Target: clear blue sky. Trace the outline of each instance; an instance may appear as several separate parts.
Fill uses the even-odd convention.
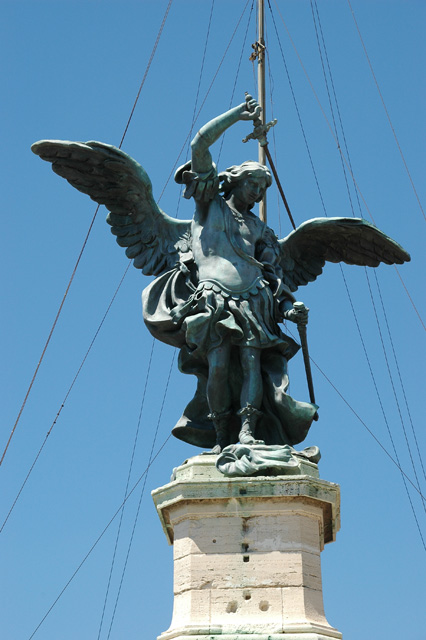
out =
[[[166,8],[167,1],[4,0],[0,4],[2,79],[2,273],[1,444],[2,451],[16,418],[94,212],[95,203],[72,188],[29,150],[32,142],[44,138],[120,142]],[[140,291],[150,281],[131,267],[40,457],[0,537],[2,559],[1,636],[6,640],[28,640],[120,505],[125,487],[152,345],[141,318]],[[318,445],[322,452],[320,476],[342,486],[342,527],[336,542],[326,547],[322,560],[326,616],[349,640],[423,637],[426,556],[399,471],[314,365],[315,386],[321,418],[312,428],[305,445]],[[354,174],[370,213],[361,202],[361,213],[409,250],[413,260],[399,271],[425,323],[425,222],[395,144],[346,1],[319,1],[321,21]],[[128,263],[104,221],[106,210],[100,210],[56,329],[1,470],[1,522],[5,518],[56,415]],[[211,5],[210,1],[174,0],[160,43],[122,148],[145,166],[158,198],[176,162],[185,161],[185,139],[190,131]],[[422,1],[351,1],[385,100],[419,196],[425,202],[425,5]],[[173,468],[198,451],[171,438],[150,469],[110,639],[152,639],[169,627],[172,607],[172,549],[168,547],[149,492],[168,481]],[[338,265],[327,265],[319,280],[297,294],[311,309],[308,335],[312,357],[391,455],[395,456]],[[267,28],[274,116],[277,167],[297,223],[324,214],[272,25],[268,18]],[[46,640],[91,640],[98,635],[118,524],[115,520],[34,636]],[[392,266],[376,270],[420,452],[424,453],[425,332]],[[296,56],[275,5],[271,2],[327,214],[331,216],[352,215],[336,145]],[[131,487],[147,466],[156,428],[159,423],[154,452],[164,443],[193,390],[194,380],[179,373],[173,362],[161,417],[160,412],[174,350],[156,343],[131,479]],[[345,266],[344,271],[386,417],[404,471],[415,479],[386,365],[364,269]],[[279,0],[278,5],[328,118],[330,113],[308,0]],[[215,0],[198,105],[205,96],[246,1]],[[251,1],[197,121],[197,127],[229,107],[250,9]],[[137,489],[127,505],[100,638],[106,639],[140,493]],[[385,325],[373,270],[369,276],[413,458],[423,492],[426,486]],[[240,143],[251,127],[242,122],[227,133],[219,163],[222,168],[257,156],[255,146]],[[256,30],[252,19],[232,104],[242,102],[245,91],[256,93],[249,55]],[[159,205],[170,215],[190,219],[193,204],[179,198],[179,188],[170,180]],[[291,229],[273,187],[269,196],[269,223],[281,237]],[[301,355],[291,361],[291,393],[300,400],[308,398]],[[410,495],[424,538],[426,515],[418,495],[410,488]],[[355,214],[360,214],[352,186]]]

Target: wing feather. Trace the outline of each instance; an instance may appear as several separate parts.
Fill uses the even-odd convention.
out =
[[[86,142],[53,141],[43,140],[32,145],[32,151],[45,161],[51,162],[53,171],[65,179],[75,188],[97,202],[106,206],[109,211],[107,221],[118,244],[126,249],[126,255],[134,261],[134,266],[142,270],[147,275],[158,275],[171,268],[178,262],[180,255],[190,250],[190,221],[182,221],[171,218],[158,207],[152,195],[151,181],[141,165],[122,151],[110,145],[94,141]]]
[[[401,264],[410,260],[409,254],[396,242],[374,226],[363,219],[351,218],[316,218],[305,222],[283,239],[279,241],[281,256],[280,263],[284,273],[284,280],[291,291],[296,291],[298,287],[313,281],[320,275],[326,262],[344,262],[351,265],[355,265],[376,267],[382,262],[388,264]]]

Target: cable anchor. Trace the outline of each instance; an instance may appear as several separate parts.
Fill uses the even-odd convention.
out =
[[[251,45],[253,51],[250,56],[249,60],[254,62],[257,58],[260,58],[266,49],[266,46],[262,43],[263,42],[257,41]]]

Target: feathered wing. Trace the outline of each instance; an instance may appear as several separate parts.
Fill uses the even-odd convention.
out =
[[[410,260],[409,254],[396,242],[387,236],[373,225],[362,219],[352,218],[336,218],[316,218],[305,222],[283,239],[278,241],[280,246],[280,263],[283,270],[283,279],[291,291],[296,291],[298,287],[313,281],[321,274],[326,261],[335,263],[342,262],[352,265],[369,266],[376,267],[382,262],[389,264],[401,264]]]
[[[53,171],[66,179],[73,187],[88,195],[99,204],[104,204],[110,212],[107,219],[119,245],[126,248],[127,257],[133,259],[135,267],[141,269],[145,275],[158,275],[172,268],[179,260],[181,255],[190,250],[190,221],[182,221],[171,218],[158,207],[153,198],[151,181],[141,165],[125,153],[113,146],[93,141],[83,143],[77,142],[44,140],[32,144],[32,151],[44,160],[51,162]]]

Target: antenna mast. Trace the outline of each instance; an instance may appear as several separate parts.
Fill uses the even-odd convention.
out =
[[[264,0],[258,0],[258,11],[259,39],[252,45],[253,51],[250,57],[250,61],[258,60],[258,102],[262,109],[261,113],[253,122],[254,130],[242,142],[246,142],[250,139],[257,139],[259,144],[259,163],[266,165],[266,158],[267,158],[293,228],[297,229],[277,173],[273,160],[269,151],[266,135],[270,128],[277,123],[276,119],[266,124],[265,107],[265,54],[266,48],[264,38]],[[263,222],[267,223],[266,202],[266,193],[259,205],[259,217]],[[246,96],[250,97],[246,92]]]
[[[264,0],[258,0],[258,40],[256,44],[256,48],[258,60],[258,102],[262,109],[260,117],[262,124],[266,124],[265,103],[265,57],[264,22]],[[267,221],[267,216],[266,193],[259,205],[259,216],[262,221],[266,223]],[[266,165],[266,153],[265,148],[261,146],[259,140],[259,154],[258,156],[260,164]]]

